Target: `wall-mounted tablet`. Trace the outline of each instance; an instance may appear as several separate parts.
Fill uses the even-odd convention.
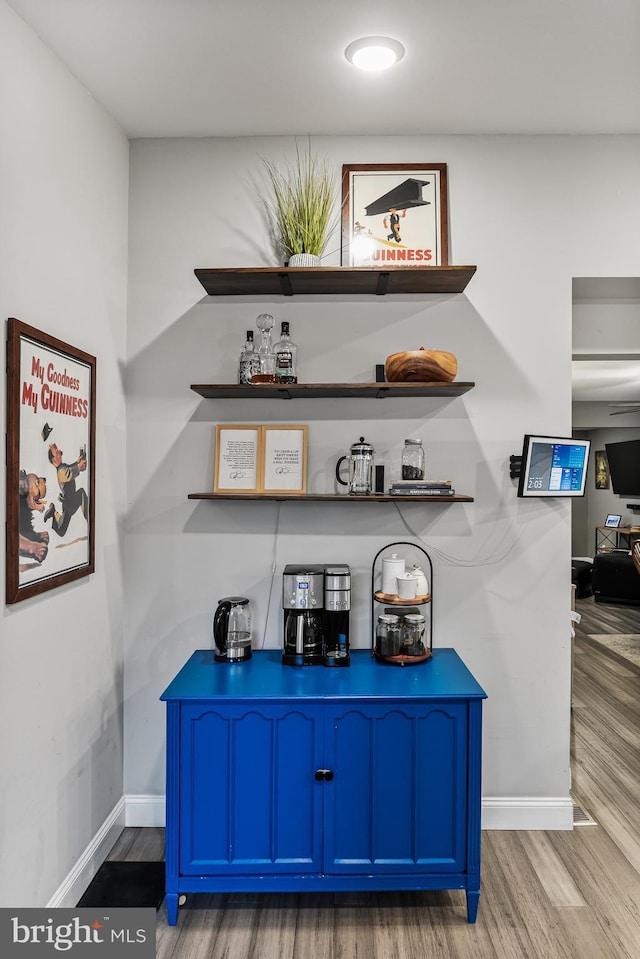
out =
[[[590,446],[590,440],[525,434],[518,490],[519,497],[579,497],[584,495],[585,489]]]

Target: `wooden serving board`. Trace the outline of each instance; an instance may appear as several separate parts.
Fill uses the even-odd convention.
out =
[[[376,591],[374,594],[375,599],[380,602],[392,605],[405,606],[419,605],[428,603],[431,601],[431,597],[429,593],[417,596],[410,599],[401,599],[398,595],[384,593],[381,591]]]
[[[400,654],[393,656],[382,656],[374,651],[374,655],[377,660],[384,663],[400,665],[401,666],[421,663],[426,661],[431,658],[432,654],[430,650],[427,650],[427,652],[421,656],[412,656]]]

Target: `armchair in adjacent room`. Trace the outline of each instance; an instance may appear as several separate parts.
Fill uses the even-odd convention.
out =
[[[593,563],[592,582],[593,595],[596,603],[618,603],[628,605],[640,605],[640,541],[635,541],[631,552],[624,550],[616,550],[595,555]]]

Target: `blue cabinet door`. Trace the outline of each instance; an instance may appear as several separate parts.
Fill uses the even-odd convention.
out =
[[[323,783],[325,800],[325,841],[324,868],[326,874],[461,873],[466,867],[467,773],[467,740],[468,708],[466,703],[375,705],[332,707],[327,716],[325,750],[326,765],[334,774],[332,781]]]
[[[322,785],[313,777],[322,753],[322,713],[319,707],[272,706],[268,704],[223,705],[201,704],[182,704],[180,734],[180,841],[179,872],[184,875],[229,875],[322,872]]]

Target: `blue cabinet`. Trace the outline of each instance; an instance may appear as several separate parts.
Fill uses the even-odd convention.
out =
[[[185,892],[465,888],[468,919],[475,922],[480,885],[481,705],[485,694],[453,650],[435,650],[430,662],[401,670],[374,662],[367,651],[355,651],[349,670],[282,667],[279,650],[258,652],[243,664],[216,663],[209,651],[196,651],[162,696],[167,703],[166,903],[170,925],[177,921],[178,896]]]

